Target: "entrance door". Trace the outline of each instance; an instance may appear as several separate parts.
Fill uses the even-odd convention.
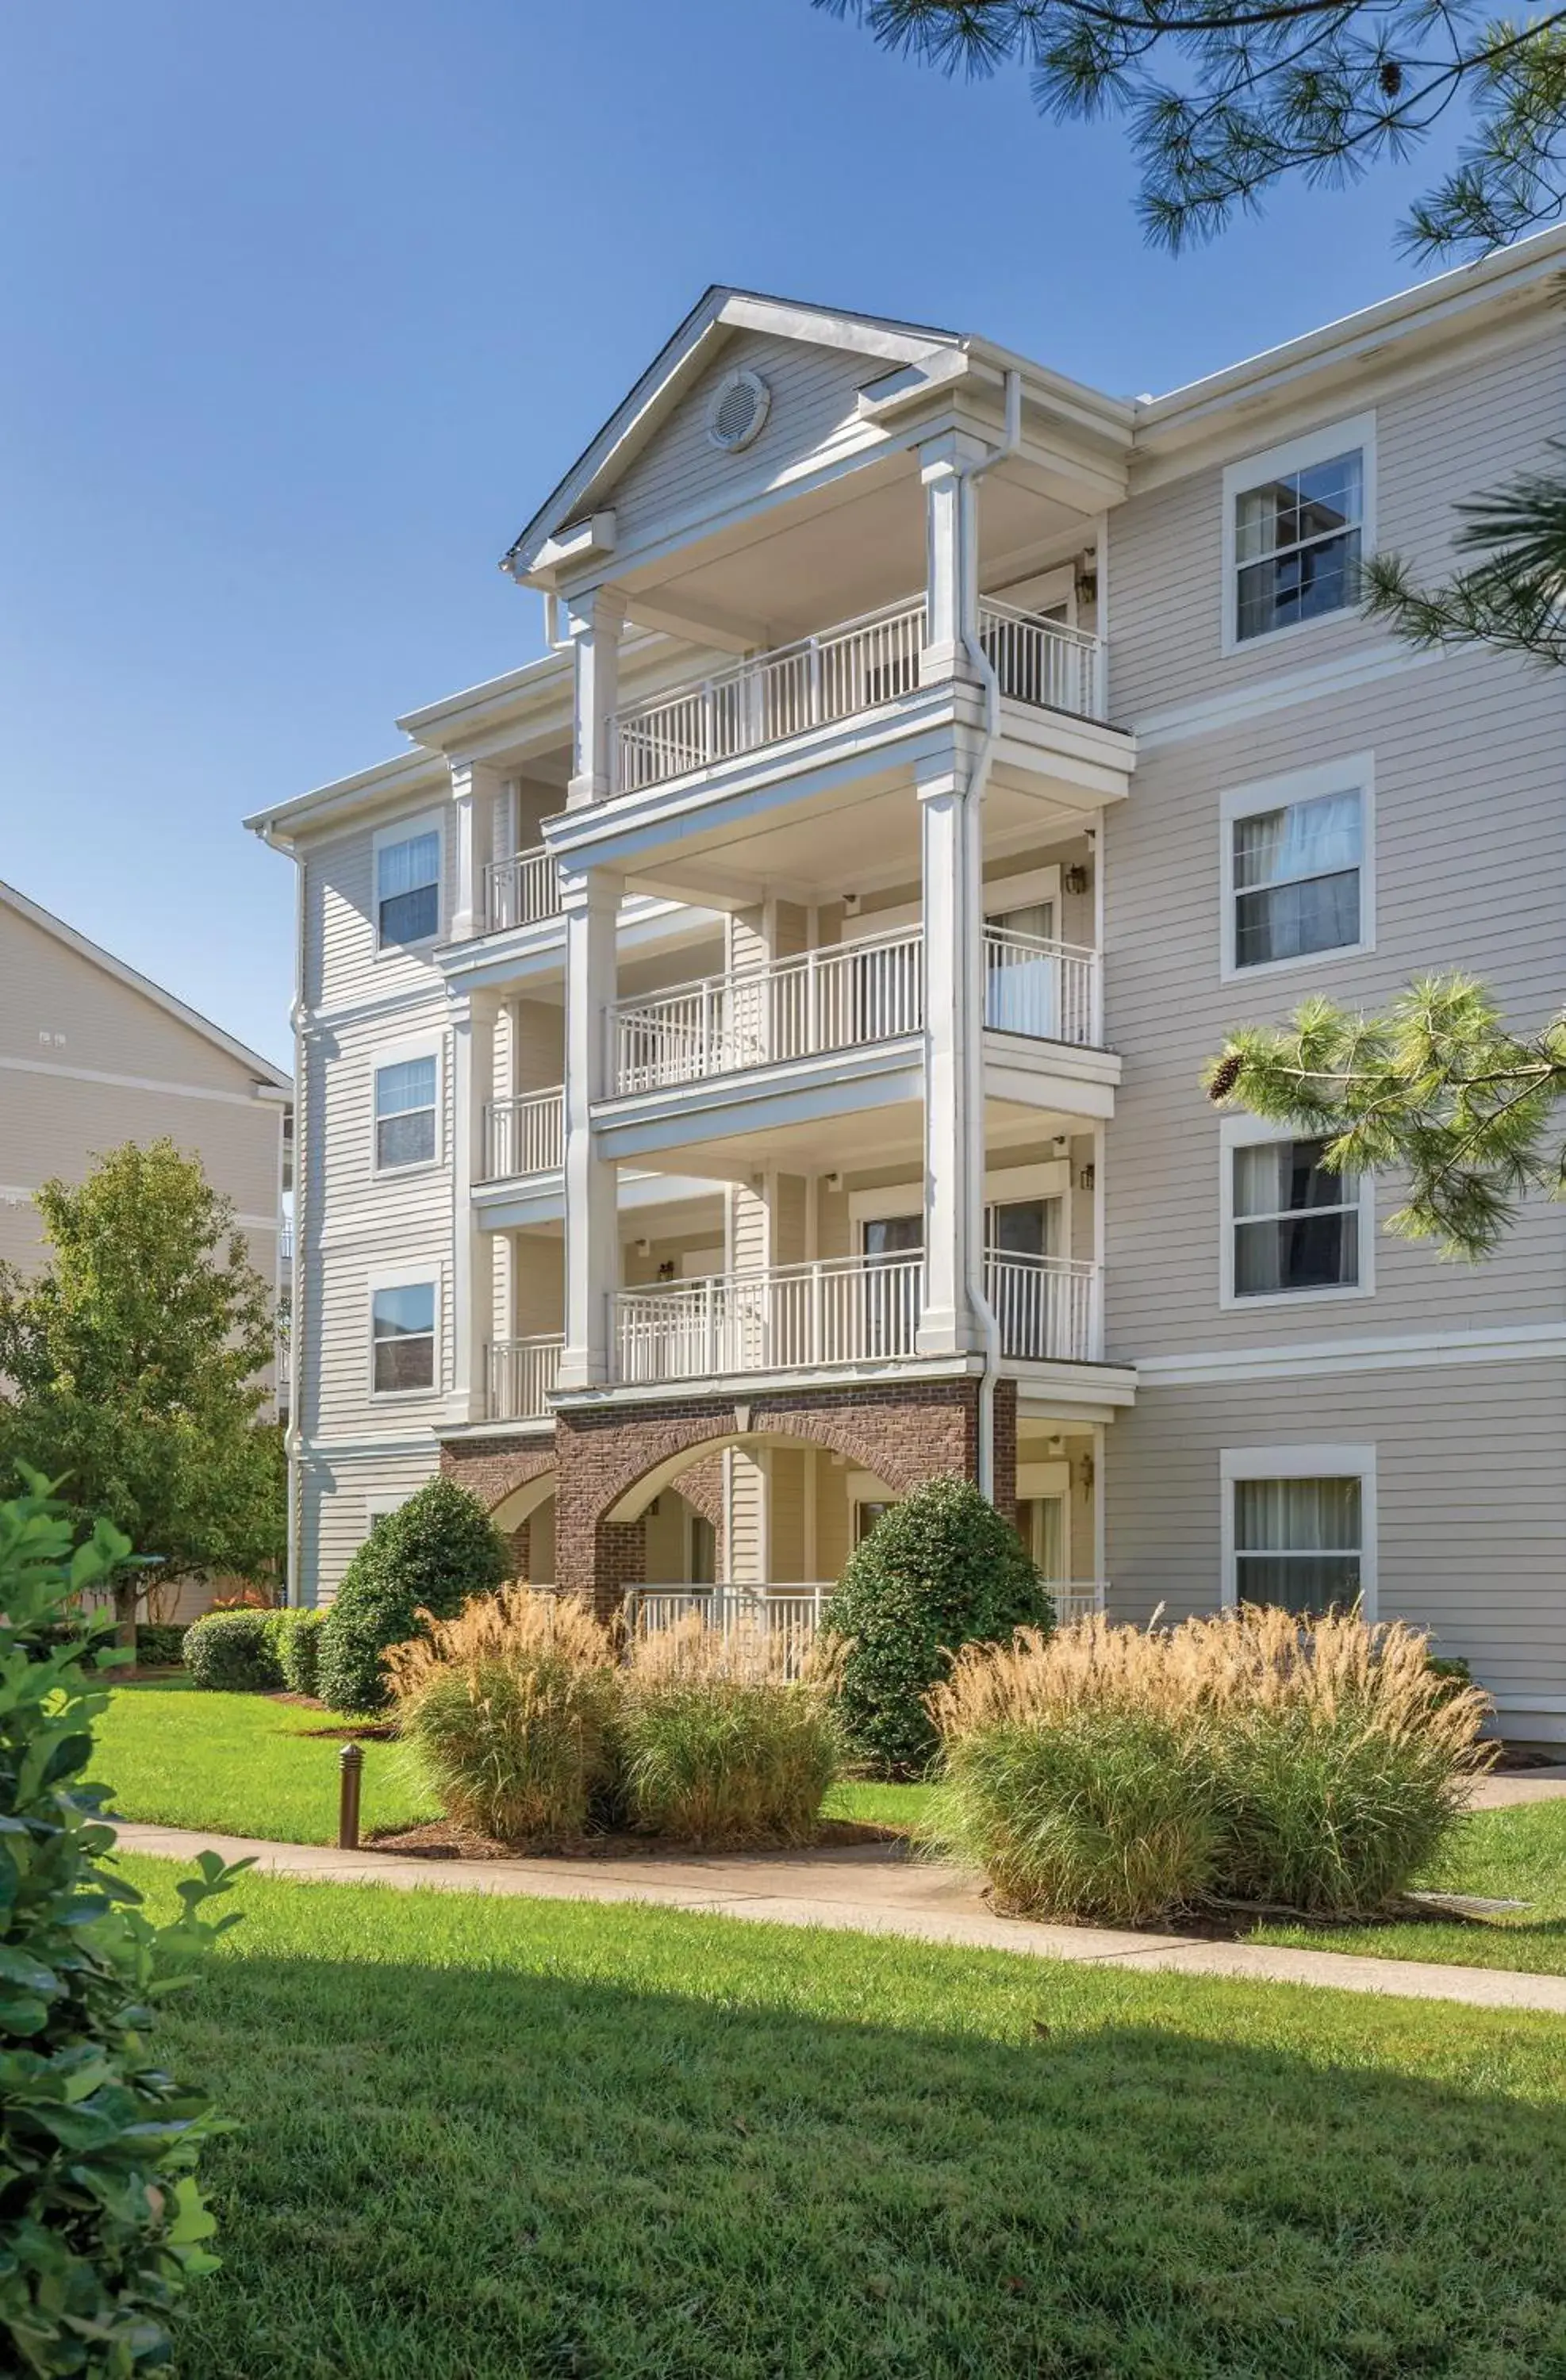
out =
[[[921,1300],[920,1273],[905,1260],[922,1254],[924,1220],[922,1212],[865,1220],[861,1226],[864,1355],[897,1356],[913,1353]]]

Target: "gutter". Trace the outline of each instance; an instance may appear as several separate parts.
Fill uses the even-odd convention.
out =
[[[979,1386],[977,1463],[979,1492],[994,1503],[994,1401],[1001,1357],[1000,1325],[985,1293],[983,1257],[983,971],[973,960],[982,950],[982,799],[1001,731],[1001,698],[998,677],[976,631],[978,588],[959,584],[959,614],[964,650],[985,691],[986,722],[982,743],[962,794],[962,903],[969,929],[967,1002],[969,1025],[963,1053],[969,1126],[968,1180],[965,1186],[970,1222],[965,1244],[968,1303],[983,1332],[983,1366]],[[1022,373],[1010,366],[1004,372],[1005,412],[1002,442],[977,461],[959,468],[958,559],[960,571],[977,570],[977,522],[973,510],[976,481],[1017,451],[1021,437]]]

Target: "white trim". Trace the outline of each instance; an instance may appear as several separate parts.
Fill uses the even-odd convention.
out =
[[[1228,789],[1220,796],[1220,981],[1225,984],[1261,981],[1303,968],[1314,968],[1374,952],[1376,945],[1376,814],[1374,751],[1367,751]],[[1233,826],[1241,820],[1350,791],[1360,800],[1359,936],[1354,941],[1292,957],[1241,967],[1236,962],[1236,893],[1233,867]]]
[[[1352,1285],[1239,1295],[1234,1290],[1234,1251],[1236,1220],[1233,1198],[1233,1153],[1239,1148],[1312,1137],[1290,1125],[1273,1124],[1248,1113],[1231,1113],[1220,1119],[1220,1308],[1241,1311],[1283,1307],[1293,1308],[1372,1297],[1375,1293],[1376,1182],[1368,1169],[1358,1177],[1357,1281]]]
[[[273,1087],[293,1094],[292,1078],[156,983],[6,882],[0,880],[0,901],[38,929],[124,986],[140,995]],[[45,1070],[70,1073],[69,1069]],[[89,1079],[119,1079],[106,1076]]]
[[[446,810],[427,809],[389,821],[373,829],[371,839],[370,920],[376,963],[432,949],[443,940],[447,870]],[[382,942],[380,925],[381,903],[379,864],[382,851],[431,833],[437,837],[437,910],[435,929],[429,935],[408,941]]]
[[[447,1160],[445,1123],[446,1062],[446,1033],[437,1030],[395,1042],[375,1045],[369,1053],[370,1082],[370,1174],[375,1181],[396,1181],[431,1175],[445,1170]],[[434,1156],[404,1165],[382,1166],[378,1157],[377,1079],[380,1072],[393,1065],[431,1057],[435,1060],[434,1120]]]
[[[1364,1618],[1373,1621],[1376,1617],[1378,1571],[1377,1444],[1298,1441],[1285,1446],[1250,1446],[1220,1451],[1221,1570],[1220,1589],[1222,1608],[1232,1609],[1236,1602],[1233,1486],[1237,1481],[1322,1477],[1357,1477],[1361,1487],[1360,1602]]]
[[[241,1092],[124,1075],[105,1070],[66,1065],[55,1062],[0,1056],[0,1070],[47,1076],[253,1109],[258,1107],[275,1119],[280,1111],[271,1098],[263,1099],[258,1091]]]
[[[399,1265],[373,1269],[365,1278],[365,1333],[366,1390],[370,1402],[377,1408],[402,1404],[417,1399],[439,1399],[443,1395],[443,1265],[437,1258],[430,1257]],[[432,1375],[431,1384],[399,1390],[376,1389],[374,1375],[374,1305],[377,1294],[383,1290],[426,1285],[432,1288]]]
[[[1435,1367],[1487,1362],[1516,1362],[1566,1358],[1566,1320],[1535,1324],[1516,1324],[1485,1330],[1419,1332],[1179,1354],[1138,1356],[1135,1369],[1143,1385],[1164,1386],[1234,1385],[1269,1379],[1329,1378],[1383,1370]]]
[[[1222,475],[1221,652],[1228,657],[1274,646],[1280,639],[1295,638],[1332,621],[1355,618],[1356,607],[1353,601],[1336,610],[1296,621],[1242,640],[1237,636],[1237,589],[1235,514],[1237,497],[1269,480],[1357,449],[1362,456],[1362,514],[1360,525],[1360,551],[1362,558],[1375,552],[1377,485],[1376,454],[1377,417],[1373,410],[1326,425],[1227,465]]]

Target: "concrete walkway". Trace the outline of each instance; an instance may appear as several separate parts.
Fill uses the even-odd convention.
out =
[[[1196,1941],[1174,1936],[1039,1925],[995,1917],[972,1877],[950,1867],[909,1858],[901,1844],[880,1844],[805,1853],[458,1862],[249,1840],[123,1822],[116,1830],[123,1850],[188,1861],[209,1847],[228,1861],[253,1856],[263,1871],[300,1878],[419,1889],[645,1905],[803,1927],[817,1926],[1106,1965],[1293,1984],[1566,2015],[1566,1978],[1239,1943]]]
[[[1566,1796],[1566,1765],[1487,1775],[1476,1782],[1470,1796],[1473,1808],[1483,1809],[1511,1806]]]

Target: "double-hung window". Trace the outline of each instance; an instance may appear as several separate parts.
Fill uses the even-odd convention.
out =
[[[399,838],[378,841],[375,856],[377,944],[382,951],[434,940],[439,931],[441,842],[439,827],[430,824]]]
[[[1234,818],[1231,823],[1233,917],[1233,965],[1237,969],[1277,963],[1323,951],[1359,946],[1362,941],[1361,880],[1363,803],[1359,790],[1347,790]]]
[[[375,1170],[382,1172],[431,1163],[435,1159],[437,1143],[436,1122],[437,1062],[433,1053],[379,1065],[374,1074]]]
[[[1359,1604],[1364,1585],[1365,1518],[1362,1475],[1276,1476],[1232,1479],[1233,1588],[1236,1602],[1277,1607],[1304,1617]]]
[[[1228,552],[1226,643],[1233,647],[1352,608],[1358,600],[1359,565],[1371,531],[1374,422],[1368,418],[1339,425],[1229,468],[1223,476]]]
[[[1361,1286],[1361,1187],[1356,1175],[1328,1172],[1323,1163],[1325,1140],[1266,1139],[1232,1148],[1226,1154],[1232,1172],[1232,1269],[1233,1300],[1303,1293],[1352,1290]]]
[[[377,1288],[371,1295],[372,1389],[376,1395],[393,1395],[431,1390],[435,1380],[435,1338],[436,1288],[433,1280]]]

